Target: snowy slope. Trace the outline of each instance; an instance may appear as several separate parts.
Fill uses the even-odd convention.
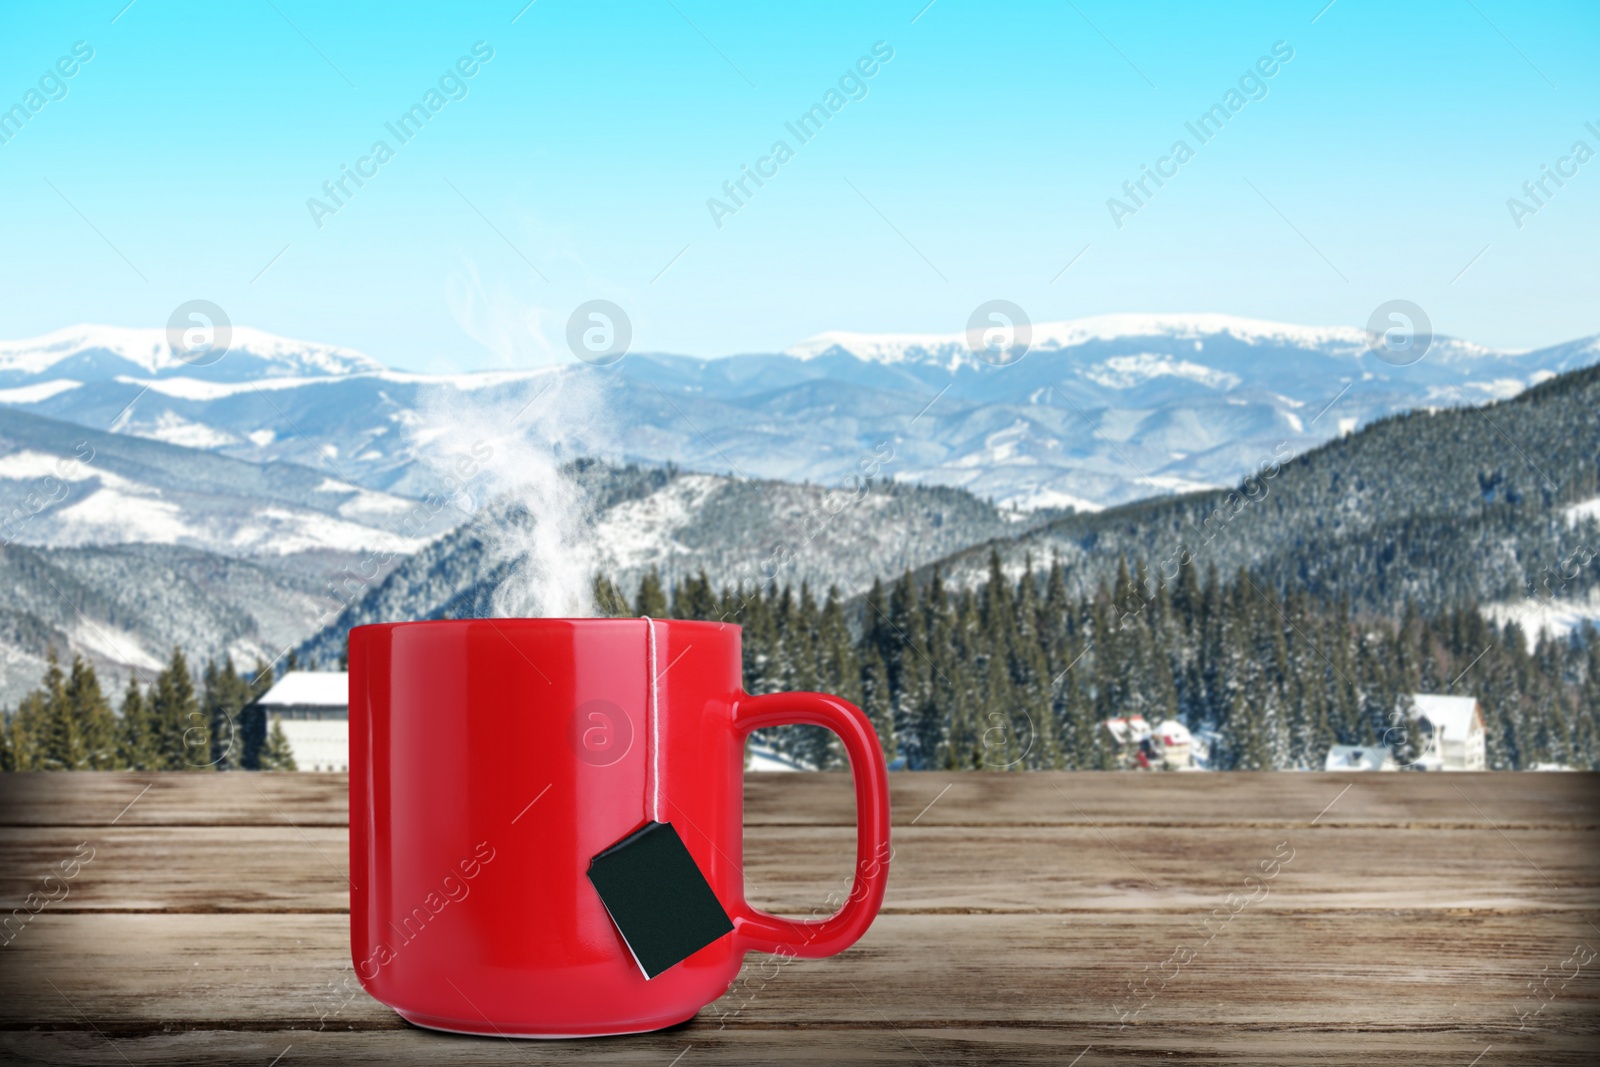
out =
[[[186,546],[231,557],[270,557],[312,552],[359,553],[370,549],[410,553],[461,518],[427,512],[425,521],[407,523],[418,502],[341,481],[316,471],[287,464],[258,465],[179,445],[89,430],[64,422],[0,407],[0,542],[55,547],[149,543]]]
[[[272,662],[326,621],[324,579],[305,568],[284,567],[282,558],[246,560],[178,546],[141,544],[70,548],[33,548],[15,544],[0,547],[0,585],[7,593],[0,605],[0,706],[10,706],[39,683],[51,647],[64,658],[78,652],[94,663],[104,683],[115,691],[135,669],[149,680],[178,644],[196,665],[228,653],[245,669],[258,660]]]
[[[1225,578],[1247,568],[1263,590],[1290,589],[1334,604],[1345,598],[1357,613],[1398,614],[1407,600],[1424,612],[1472,603],[1498,622],[1519,621],[1535,637],[1542,629],[1559,636],[1600,614],[1600,500],[1592,495],[1600,444],[1600,366],[1562,375],[1506,401],[1481,407],[1418,412],[1386,420],[1307,452],[1286,452],[1251,477],[1224,489],[1165,499],[1153,498],[1090,514],[1071,515],[971,548],[937,562],[946,580],[974,587],[986,579],[993,551],[1014,578],[1030,561],[1060,560],[1070,592],[1088,595],[1113,582],[1123,560],[1134,571],[1141,563],[1168,585],[1187,574],[1198,581],[1213,570]]]
[[[86,655],[112,681],[157,667],[177,644],[198,660],[229,653],[244,665],[276,658],[332,619],[328,587],[347,568],[380,575],[460,519],[448,510],[425,509],[416,520],[417,501],[350,484],[318,471],[283,463],[260,465],[145,438],[103,432],[0,407],[0,615],[0,706],[7,706],[38,683],[49,649]]]
[[[846,600],[867,592],[876,578],[891,578],[960,549],[1044,523],[1049,512],[1011,514],[958,490],[878,482],[858,494],[841,494],[826,487],[654,470],[593,468],[584,481],[595,512],[593,534],[598,572],[612,578],[630,599],[645,573],[656,569],[667,586],[704,570],[718,587],[808,584],[819,599],[833,585]],[[538,519],[498,501],[478,521],[451,532],[401,564],[300,650],[307,656],[329,660],[337,654],[350,627],[373,622],[490,614],[493,592],[510,567],[495,540]]]
[[[1586,594],[1573,598],[1543,598],[1531,596],[1494,602],[1483,607],[1484,615],[1499,625],[1515,622],[1521,628],[1528,648],[1532,651],[1542,637],[1560,639],[1585,626],[1600,626],[1600,590],[1589,590]]]

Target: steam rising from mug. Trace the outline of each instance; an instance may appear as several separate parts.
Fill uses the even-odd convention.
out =
[[[592,530],[593,514],[585,492],[564,464],[580,457],[604,458],[611,449],[603,425],[605,383],[596,376],[563,368],[552,368],[515,389],[429,390],[420,395],[417,414],[406,429],[419,457],[457,490],[452,502],[476,516],[497,582],[491,608],[498,617],[568,617],[593,615],[592,582],[596,561]]]

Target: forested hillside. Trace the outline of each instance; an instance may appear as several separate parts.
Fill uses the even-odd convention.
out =
[[[135,544],[66,548],[35,548],[14,544],[0,546],[0,705],[12,704],[37,683],[52,648],[65,660],[80,652],[108,678],[125,679],[131,670],[154,670],[175,643],[199,660],[232,654],[242,662],[276,659],[289,644],[298,642],[322,610],[319,583],[309,569],[285,566],[283,560],[238,559],[177,545]]]
[[[1013,577],[1030,554],[1037,561],[1060,558],[1069,590],[1082,595],[1111,580],[1120,560],[1146,561],[1152,583],[1171,582],[1183,569],[1215,567],[1225,575],[1245,566],[1274,589],[1296,589],[1328,603],[1347,597],[1356,609],[1395,615],[1409,599],[1423,615],[1435,615],[1455,605],[1520,597],[1564,569],[1559,594],[1577,598],[1600,584],[1600,568],[1569,566],[1573,555],[1600,545],[1600,532],[1577,506],[1600,497],[1600,367],[1571,372],[1499,404],[1412,413],[1391,418],[1300,456],[1286,447],[1258,458],[1255,474],[1236,489],[1154,500],[1089,515],[1069,516],[1019,535],[967,550],[938,564],[948,580],[974,585],[986,579],[990,549],[997,550]]]
[[[591,463],[574,466],[594,515],[592,538],[598,570],[627,589],[634,588],[643,575],[653,572],[668,583],[705,570],[722,585],[808,582],[816,586],[838,585],[848,597],[863,595],[876,578],[912,568],[1012,530],[1046,522],[1058,512],[1007,512],[960,489],[903,484],[864,475],[842,486],[821,486],[683,473],[673,468],[617,468]],[[308,661],[330,661],[338,656],[352,625],[410,619],[475,617],[494,614],[494,592],[523,561],[504,546],[524,540],[522,529],[537,521],[526,504],[501,498],[464,525],[405,560],[379,582],[351,582],[335,592],[348,603],[333,622],[298,650]]]
[[[1427,692],[1475,696],[1486,716],[1490,768],[1521,769],[1548,763],[1600,770],[1600,640],[1542,642],[1531,652],[1517,627],[1496,628],[1469,606],[1431,620],[1408,610],[1398,620],[1355,614],[1347,604],[1323,605],[1301,592],[1282,597],[1257,575],[1198,578],[1193,568],[1147,600],[1137,593],[1139,574],[1125,574],[1090,598],[1071,595],[1059,565],[1007,580],[995,559],[991,580],[977,590],[914,581],[908,571],[888,589],[877,583],[866,599],[864,624],[857,629],[836,589],[819,600],[808,587],[715,589],[703,575],[667,587],[648,574],[629,598],[603,579],[595,583],[604,614],[722,620],[743,626],[744,682],[751,692],[805,689],[835,692],[862,706],[876,726],[887,758],[915,769],[1101,769],[1113,765],[1105,719],[1131,714],[1184,720],[1210,743],[1210,765],[1217,769],[1319,768],[1331,743],[1388,744],[1403,761],[1417,753],[1396,711],[1405,694]],[[115,718],[91,666],[75,658],[69,674],[52,661],[41,682],[0,728],[0,769],[292,769],[284,743],[244,713],[245,704],[271,682],[264,663],[242,677],[229,661],[207,663],[198,687],[177,650],[146,686],[128,685]],[[790,727],[768,732],[764,741],[806,766],[842,767],[836,741],[818,728]]]
[[[890,587],[873,586],[857,634],[836,589],[819,601],[808,587],[714,591],[703,575],[666,591],[648,576],[630,602],[602,581],[608,613],[725,620],[743,626],[745,685],[753,693],[805,688],[833,692],[857,703],[872,717],[889,759],[903,757],[910,768],[1093,769],[1112,765],[1104,719],[1125,715],[1179,719],[1209,740],[1215,769],[1319,769],[1331,744],[1389,744],[1403,761],[1413,757],[1416,740],[1395,724],[1401,697],[1416,692],[1475,696],[1486,715],[1490,768],[1521,769],[1545,762],[1600,769],[1600,640],[1543,642],[1533,652],[1516,626],[1496,628],[1468,604],[1430,619],[1412,608],[1393,619],[1354,612],[1347,602],[1323,603],[1299,590],[1283,596],[1263,576],[1238,572],[1227,580],[1189,568],[1148,598],[1138,593],[1140,575],[1120,569],[1113,583],[1086,597],[1071,594],[1059,564],[1007,579],[993,556],[989,580],[979,588],[953,589],[936,575],[924,585],[907,573]],[[772,746],[811,766],[840,766],[836,743],[821,729],[793,727],[772,732]]]

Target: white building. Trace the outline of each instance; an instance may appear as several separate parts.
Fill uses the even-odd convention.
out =
[[[1486,769],[1486,730],[1482,712],[1475,698],[1422,694],[1412,694],[1400,704],[1418,728],[1417,742],[1419,753],[1414,765],[1424,770],[1479,771]]]
[[[1173,719],[1163,721],[1153,729],[1152,735],[1162,756],[1163,769],[1176,770],[1184,770],[1193,769],[1192,749],[1193,745],[1193,738],[1190,731],[1181,723]]]
[[[279,723],[290,747],[297,769],[303,771],[349,771],[348,732],[348,676],[346,672],[289,671],[255,702],[262,712],[262,729],[269,732],[274,722]]]
[[[1398,767],[1388,748],[1382,745],[1365,746],[1336,744],[1331,747],[1326,757],[1324,770],[1329,771],[1396,771]]]
[[[1107,720],[1103,724],[1111,735],[1117,748],[1119,765],[1127,769],[1194,770],[1194,740],[1189,730],[1181,723],[1170,718],[1152,729],[1141,714]]]

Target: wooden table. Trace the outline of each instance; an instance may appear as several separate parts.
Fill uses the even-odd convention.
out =
[[[776,965],[753,955],[732,991],[691,1023],[656,1035],[548,1043],[453,1037],[411,1028],[364,993],[344,1004],[334,990],[347,968],[346,781],[343,775],[153,774],[0,775],[0,892],[16,908],[86,842],[94,857],[0,950],[0,1053],[9,1063],[1448,1064],[1600,1063],[1600,777],[1585,774],[892,774],[896,856],[883,915],[854,949],[832,959]],[[749,776],[746,878],[757,903],[791,913],[808,913],[847,880],[854,834],[848,777],[775,773]]]

